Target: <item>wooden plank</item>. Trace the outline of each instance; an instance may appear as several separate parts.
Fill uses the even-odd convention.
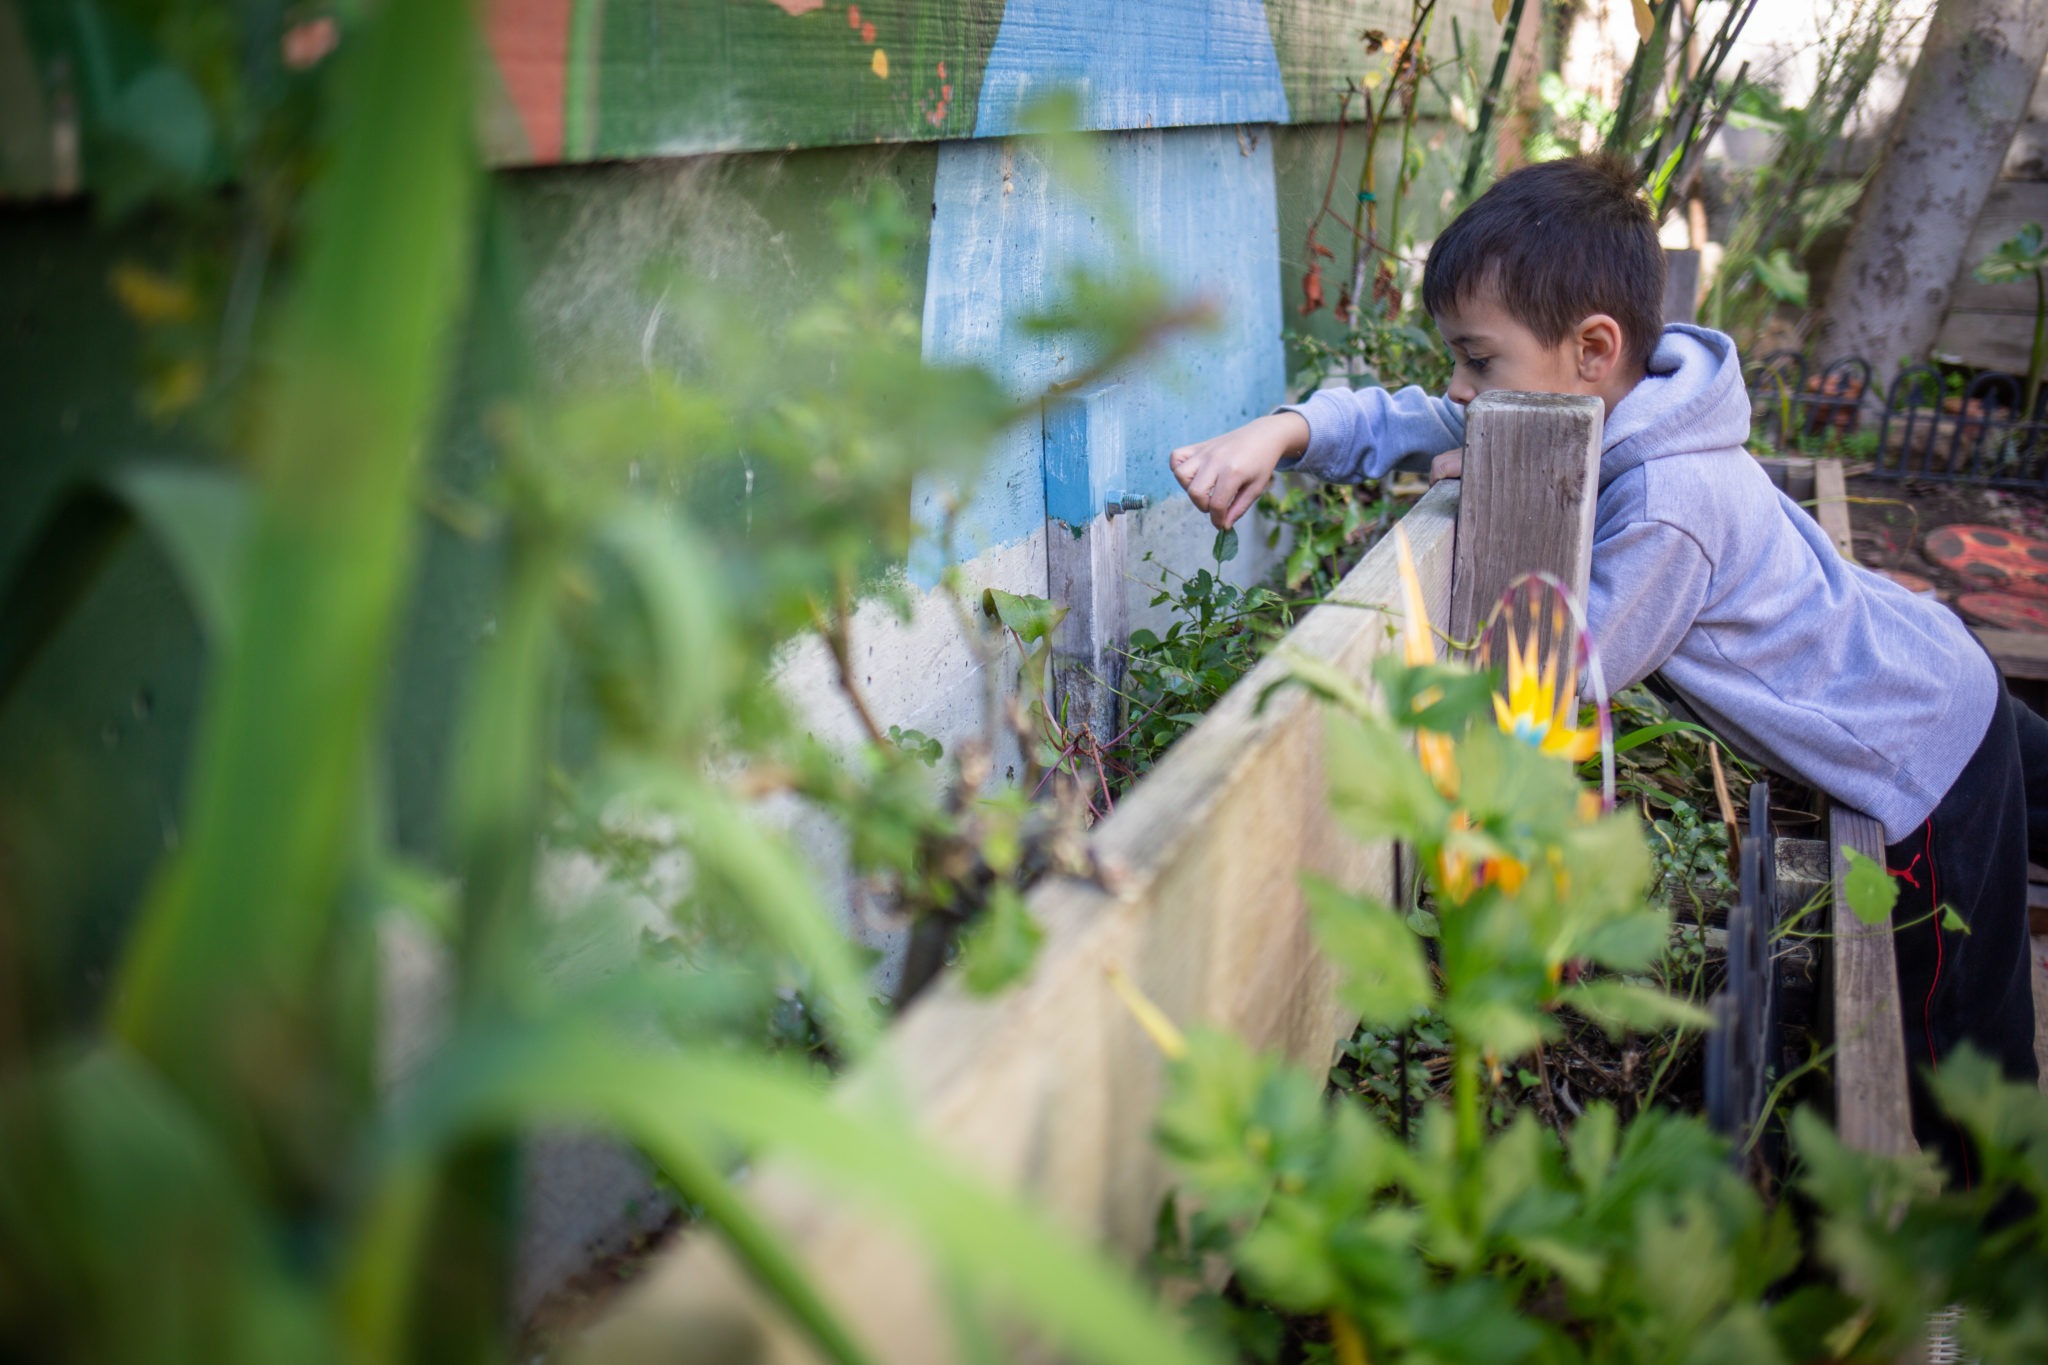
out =
[[[2048,636],[2016,631],[1972,626],[1973,633],[2008,678],[2048,680]]]
[[[1895,1155],[1914,1151],[1898,985],[1890,917],[1877,924],[1866,924],[1849,910],[1844,893],[1849,862],[1842,850],[1847,847],[1882,864],[1886,855],[1881,828],[1863,813],[1837,806],[1829,812],[1829,840],[1835,884],[1831,932],[1837,1130],[1844,1143],[1864,1151]]]
[[[2040,181],[2048,180],[2048,121],[2030,120],[2021,124],[2016,133],[2001,172],[2002,179]]]
[[[2031,985],[2036,1025],[2035,1051],[2040,1075],[2040,1085],[2044,1093],[2048,1093],[2048,938],[2036,929],[2030,938],[2031,974]]]
[[[2048,223],[2048,182],[2009,180],[1996,183],[1988,196],[1968,242],[1951,294],[1950,311],[2019,313],[2031,320],[2036,306],[2032,281],[2023,280],[1990,286],[1976,280],[1972,272],[1985,256],[2031,221]]]
[[[1811,457],[1795,456],[1757,457],[1773,484],[1793,500],[1804,505],[1814,501],[1815,460]]]
[[[1011,135],[1035,98],[1065,87],[1080,94],[1081,127],[1090,130],[1331,122],[1350,83],[1387,74],[1408,28],[1406,0],[825,0],[484,0],[479,13],[486,64],[480,121],[487,157],[497,165],[519,165]],[[96,69],[74,23],[0,24],[0,68],[29,72],[29,87],[4,101],[30,128],[23,145],[48,148],[48,110],[85,97],[75,73]],[[1441,81],[1423,83],[1420,109],[1431,134],[1451,112],[1443,90],[1458,89],[1454,52],[1485,73],[1502,33],[1487,0],[1439,0],[1424,48]],[[58,190],[65,176],[43,156],[0,156],[0,194],[32,196]],[[147,71],[164,59],[147,51],[132,54],[132,70]],[[1376,30],[1388,36],[1377,52],[1368,52],[1360,35]]]
[[[1814,516],[1842,556],[1854,563],[1855,557],[1843,467],[1840,461],[1831,459],[1816,460],[1813,466]]]
[[[1602,403],[1591,396],[1497,392],[1481,395],[1468,406],[1460,507],[1449,631],[1458,641],[1471,641],[1511,582],[1522,573],[1543,570],[1559,577],[1583,607],[1589,577],[1602,424]]]
[[[1392,896],[1391,850],[1358,845],[1330,817],[1324,791],[1321,707],[1297,687],[1259,698],[1287,667],[1275,657],[1249,673],[1093,833],[1100,884],[1060,879],[1035,888],[1029,902],[1046,938],[1030,979],[995,999],[977,999],[944,978],[895,1025],[878,1059],[843,1082],[849,1102],[899,1104],[934,1145],[1082,1235],[1135,1260],[1146,1252],[1168,1173],[1150,1141],[1164,1063],[1110,986],[1110,970],[1122,971],[1180,1025],[1211,1024],[1320,1067],[1351,1025],[1334,998],[1334,972],[1315,948],[1298,878],[1306,870]],[[897,1365],[948,1365],[955,1360],[948,1310],[926,1264],[884,1225],[812,1192],[790,1171],[767,1168],[749,1189],[874,1356]],[[692,1241],[662,1259],[585,1343],[586,1358],[614,1359],[643,1343],[718,1343],[697,1357],[795,1365],[815,1358],[709,1241]],[[1386,611],[1400,600],[1392,545],[1377,546],[1332,595],[1289,634],[1287,647],[1366,679],[1374,656],[1389,647]],[[1403,519],[1433,618],[1448,612],[1458,485],[1436,487]]]
[[[1945,320],[1933,351],[1937,360],[2016,375],[2025,374],[2030,352],[2033,320],[2032,313],[1996,312],[1952,309]],[[1945,424],[1943,451],[1947,449]]]

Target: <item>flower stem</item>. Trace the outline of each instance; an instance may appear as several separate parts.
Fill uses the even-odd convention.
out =
[[[1452,1039],[1453,1065],[1453,1101],[1456,1126],[1457,1152],[1461,1164],[1476,1160],[1482,1144],[1479,1101],[1480,1057],[1478,1047],[1469,1039],[1454,1032]]]

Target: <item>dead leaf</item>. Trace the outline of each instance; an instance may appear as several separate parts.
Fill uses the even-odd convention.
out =
[[[1641,42],[1647,43],[1653,35],[1655,26],[1655,14],[1648,0],[1631,0],[1635,25]]]
[[[1510,0],[1493,0],[1493,14],[1497,23],[1504,23],[1510,7]]]
[[[1320,265],[1320,261],[1312,257],[1310,266],[1303,278],[1302,287],[1304,301],[1299,311],[1302,316],[1310,315],[1321,308],[1324,303],[1324,297]]]
[[[1380,51],[1385,45],[1387,41],[1387,36],[1384,31],[1373,29],[1365,29],[1360,36],[1360,41],[1364,44],[1366,53],[1370,54]]]

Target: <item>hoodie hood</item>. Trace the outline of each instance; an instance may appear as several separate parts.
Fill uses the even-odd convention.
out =
[[[1724,333],[1688,324],[1670,324],[1664,329],[1642,381],[1616,405],[1605,424],[1600,474],[1602,488],[1627,471],[1664,456],[1741,450],[1750,433],[1751,407],[1735,342]]]

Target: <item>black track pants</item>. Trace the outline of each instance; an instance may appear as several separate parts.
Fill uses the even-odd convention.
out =
[[[2031,1082],[2037,1078],[2026,892],[2031,788],[2041,789],[2043,814],[2048,814],[2048,723],[2014,702],[2000,687],[1996,713],[1975,753],[1922,828],[1886,849],[1886,861],[1900,892],[1893,914],[1895,946],[1915,1130],[1923,1149],[1938,1152],[1954,1180],[1974,1178],[1959,1130],[1940,1113],[1925,1082],[1925,1073],[1964,1041],[2001,1064],[2008,1078]],[[1952,906],[1969,930],[1941,930],[1936,908]]]

